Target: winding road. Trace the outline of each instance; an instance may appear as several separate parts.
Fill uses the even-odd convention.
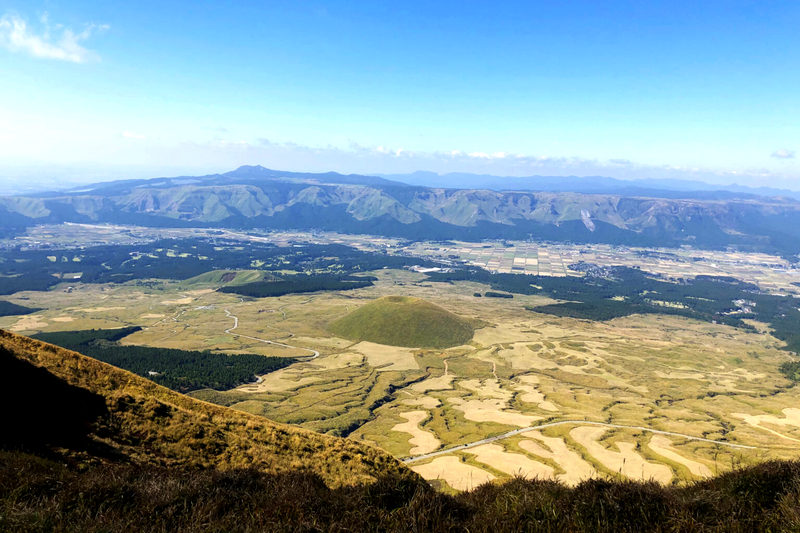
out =
[[[621,429],[633,429],[657,434],[677,437],[727,446],[740,449],[757,449],[757,447],[709,439],[673,432],[653,429],[641,426],[632,426],[581,420],[566,420],[562,421],[554,422],[514,430],[495,436],[433,452],[403,459],[403,463],[410,463],[432,458],[458,451],[475,447],[532,431],[562,425],[572,424],[579,425],[590,425]]]
[[[234,322],[233,326],[223,331],[227,334],[261,342],[268,344],[279,346],[291,349],[297,349],[310,352],[313,354],[306,360],[311,360],[315,359],[321,355],[319,351],[307,348],[293,346],[275,341],[274,341],[232,332],[239,327],[239,318],[231,313],[228,309],[223,309],[228,318],[233,318]]]

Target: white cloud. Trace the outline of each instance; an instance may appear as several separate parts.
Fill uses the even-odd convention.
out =
[[[784,149],[779,149],[772,153],[771,157],[775,158],[784,159],[795,159],[796,152],[792,150]]]
[[[268,167],[284,170],[317,172],[334,171],[365,174],[380,173],[384,174],[405,173],[423,170],[444,174],[465,172],[503,176],[605,176],[623,179],[636,179],[647,178],[696,180],[725,185],[734,179],[744,184],[758,184],[768,177],[777,183],[784,182],[786,187],[797,188],[792,176],[763,169],[721,169],[668,165],[650,165],[624,159],[605,160],[570,156],[483,151],[468,151],[457,149],[442,151],[418,151],[377,144],[371,146],[350,142],[348,146],[310,146],[261,138],[250,142],[216,140],[212,142],[185,143],[178,146],[162,147],[163,155],[157,158],[180,164],[206,165],[210,168],[234,168],[243,164],[261,164]],[[157,150],[148,149],[148,156],[156,156]]]
[[[153,137],[152,132],[137,129],[136,123],[124,123],[108,134],[108,130],[87,126],[76,132],[80,126],[68,121],[45,119],[35,127],[21,129],[17,126],[25,121],[24,117],[0,116],[0,141],[5,135],[8,142],[0,142],[0,167],[14,165],[34,165],[40,168],[78,164],[86,172],[73,172],[74,177],[84,176],[87,181],[97,181],[97,177],[133,177],[120,170],[103,176],[99,169],[136,168],[138,177],[203,174],[229,170],[244,164],[260,164],[274,169],[315,172],[337,171],[345,173],[380,174],[409,173],[422,170],[443,174],[464,172],[502,176],[605,176],[622,179],[644,178],[698,180],[718,184],[736,183],[756,186],[764,184],[798,190],[800,186],[794,167],[786,164],[796,160],[787,159],[773,168],[705,168],[694,165],[655,165],[624,159],[604,159],[531,152],[527,153],[497,151],[493,148],[463,147],[448,147],[439,151],[416,150],[400,144],[359,144],[354,141],[346,145],[311,145],[261,138],[249,139],[233,134],[223,136],[211,131],[205,133],[206,138],[182,142]],[[42,145],[50,148],[44,161]]]
[[[41,19],[42,27],[39,31],[29,26],[26,20],[14,14],[6,14],[0,20],[0,46],[14,52],[26,53],[36,58],[60,60],[77,63],[83,63],[100,59],[96,53],[84,47],[81,43],[87,40],[94,33],[107,30],[109,26],[91,24],[87,25],[82,31],[78,32],[60,25],[55,26],[55,32],[59,35],[51,35],[51,27],[46,13]]]

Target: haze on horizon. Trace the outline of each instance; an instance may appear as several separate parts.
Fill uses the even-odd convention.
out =
[[[672,2],[646,6],[625,2],[509,3],[478,6],[452,2],[387,5],[363,2],[305,2],[223,6],[185,2],[104,3],[93,1],[10,2],[0,1],[0,186],[41,181],[55,184],[226,171],[243,164],[260,164],[277,169],[352,173],[469,172],[511,176],[562,175],[687,179],[800,189],[800,126],[797,94],[800,4],[789,2]]]

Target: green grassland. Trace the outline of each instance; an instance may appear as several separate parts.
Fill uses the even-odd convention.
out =
[[[438,306],[417,298],[398,296],[387,296],[368,303],[331,324],[329,328],[333,333],[341,337],[356,341],[367,341],[387,345],[412,347],[445,348],[466,344],[473,336],[474,330],[470,322]]]
[[[234,286],[263,281],[272,281],[278,278],[269,272],[258,270],[213,270],[190,278],[183,281],[181,285],[187,288],[196,288],[230,286]]]

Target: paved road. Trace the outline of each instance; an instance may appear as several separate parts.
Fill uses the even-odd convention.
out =
[[[311,352],[312,356],[307,359],[312,360],[319,357],[320,353],[316,350],[294,346],[270,340],[269,340],[232,332],[239,327],[239,321],[238,317],[232,314],[228,309],[224,309],[227,317],[234,319],[234,325],[230,328],[226,329],[225,333],[235,336],[270,344],[292,349],[297,349]]]
[[[589,421],[581,420],[565,420],[563,421],[553,422],[519,429],[510,431],[506,433],[466,444],[464,444],[418,456],[409,457],[402,460],[405,463],[410,463],[432,458],[458,451],[471,448],[501,440],[517,435],[536,430],[562,425],[572,424],[577,425],[588,425],[601,426],[611,428],[628,429],[632,429],[670,436],[722,445],[734,448],[745,449],[756,449],[756,447],[709,439],[674,432],[658,430],[641,426],[631,426]]]

